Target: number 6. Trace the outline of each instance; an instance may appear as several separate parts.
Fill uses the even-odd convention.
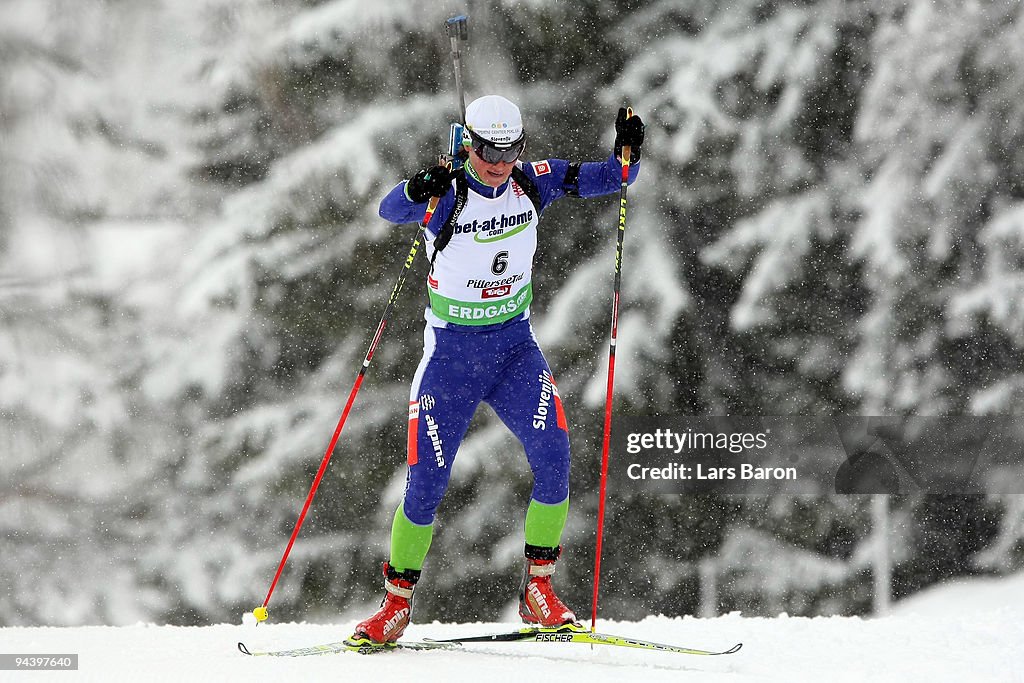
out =
[[[496,255],[492,263],[491,268],[492,273],[496,275],[500,275],[505,272],[508,266],[508,261],[509,251],[499,251]]]

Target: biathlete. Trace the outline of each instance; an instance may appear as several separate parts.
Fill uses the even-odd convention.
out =
[[[615,152],[606,161],[577,163],[556,158],[528,163],[519,161],[528,140],[518,107],[503,97],[492,95],[479,98],[467,106],[463,142],[467,156],[463,169],[454,172],[443,166],[429,167],[397,185],[380,203],[380,216],[400,225],[420,220],[431,197],[441,198],[426,231],[426,254],[431,264],[427,280],[429,304],[425,311],[424,352],[412,382],[409,400],[407,489],[393,519],[389,560],[384,564],[385,594],[379,610],[356,627],[351,641],[374,645],[397,641],[410,623],[413,593],[431,543],[435,513],[447,487],[457,450],[479,402],[487,402],[522,444],[535,480],[525,519],[525,574],[519,593],[519,613],[525,623],[547,627],[576,622],[576,616],[557,596],[551,584],[568,510],[570,449],[567,424],[553,375],[536,342],[529,322],[534,254],[537,246],[539,218],[546,207],[560,197],[594,197],[618,192],[622,182],[621,147],[631,146],[630,184],[637,177],[645,124],[621,108],[615,123]]]

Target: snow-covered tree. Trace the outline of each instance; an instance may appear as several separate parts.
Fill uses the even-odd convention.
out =
[[[179,46],[191,38],[188,12],[169,3],[118,5],[94,1],[73,2],[5,2],[0,68],[2,245],[0,249],[0,406],[0,517],[5,541],[0,560],[2,621],[9,623],[123,623],[152,618],[176,602],[176,595],[163,589],[160,568],[146,562],[148,545],[163,531],[168,471],[177,467],[177,435],[139,389],[150,363],[144,352],[155,336],[167,333],[161,308],[169,298],[159,279],[176,260],[171,245],[189,211],[190,186],[182,171],[186,151],[179,143],[190,85],[181,79]]]
[[[1020,277],[1020,10],[1016,3],[754,0],[735,2],[498,0],[362,3],[346,0],[154,0],[132,3],[8,0],[0,33],[0,442],[3,613],[22,623],[233,620],[262,600],[416,230],[379,220],[376,205],[393,184],[434,160],[458,111],[443,20],[468,11],[471,41],[463,54],[467,98],[499,92],[521,103],[529,137],[528,158],[603,159],[610,153],[616,109],[630,104],[649,124],[640,181],[630,188],[616,375],[616,411],[635,414],[1013,413],[1019,400],[1022,339],[1016,284]],[[766,613],[865,611],[869,528],[862,498],[630,496],[608,501],[602,615],[689,614],[701,609],[710,566],[717,568],[716,607]],[[407,385],[421,354],[423,258],[410,274],[271,606],[276,617],[338,619],[377,600],[390,519],[403,491]],[[557,202],[543,217],[532,319],[565,401],[573,439],[573,502],[559,584],[578,611],[589,605],[617,201]],[[517,587],[530,474],[520,447],[490,411],[481,409],[458,456],[418,598],[418,619],[499,618]],[[959,571],[1006,571],[1020,563],[1021,509],[1008,494],[984,500],[896,499],[898,581],[910,587]],[[991,545],[937,544],[938,532],[963,512]],[[948,567],[935,573],[929,560],[955,547]],[[757,552],[772,561],[743,566]]]

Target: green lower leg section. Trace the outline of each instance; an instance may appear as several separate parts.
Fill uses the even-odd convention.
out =
[[[432,539],[433,525],[418,525],[409,520],[404,513],[404,501],[397,507],[392,526],[390,559],[389,565],[397,571],[412,570],[421,570]]]
[[[559,547],[561,537],[567,518],[569,503],[569,498],[561,503],[550,505],[531,499],[526,516],[525,531],[525,540],[527,544],[545,547]]]

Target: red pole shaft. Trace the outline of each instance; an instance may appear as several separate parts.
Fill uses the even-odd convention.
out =
[[[420,230],[417,233],[377,328],[339,420],[312,484],[262,606],[266,609],[272,596],[317,490],[325,473],[340,435],[362,383],[364,376],[382,336],[390,315],[420,246]],[[432,197],[419,227],[425,228],[430,221],[440,198]]]
[[[621,266],[623,241],[626,223],[626,205],[630,152],[630,148],[626,145],[622,149],[622,174],[620,190],[620,205],[615,265],[614,287],[607,381],[599,499],[592,607],[592,632],[596,631],[596,624],[600,579],[600,569],[603,545],[603,528],[604,524],[613,399],[615,355],[617,338],[617,327],[621,281]],[[632,115],[629,109],[627,117]]]

